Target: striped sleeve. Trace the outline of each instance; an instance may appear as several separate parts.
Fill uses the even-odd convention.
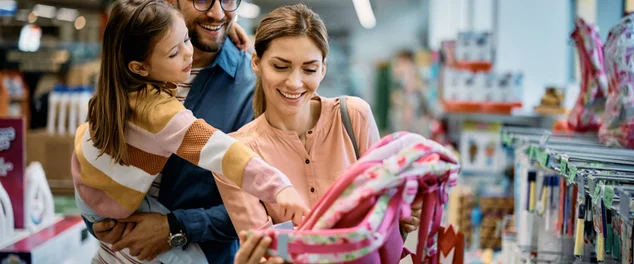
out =
[[[275,202],[275,196],[283,189],[291,185],[287,177],[278,170],[265,163],[253,152],[247,147],[238,141],[208,124],[204,120],[195,118],[191,111],[184,108],[173,96],[170,101],[158,105],[161,109],[153,110],[152,118],[147,122],[141,122],[129,123],[128,129],[138,134],[145,134],[152,137],[155,145],[160,146],[168,152],[175,154],[192,163],[211,172],[221,174],[247,192],[267,202]],[[140,142],[128,142],[132,145],[143,144]],[[147,146],[143,149],[151,147]]]
[[[138,209],[156,176],[161,171],[149,167],[162,168],[161,161],[166,161],[167,157],[151,160],[146,159],[150,154],[143,152],[139,155],[133,151],[130,152],[131,159],[130,166],[113,163],[111,156],[106,153],[99,155],[99,150],[92,145],[87,123],[78,128],[75,139],[75,149],[73,163],[73,174],[77,191],[81,199],[93,210],[102,217],[118,219],[125,218]],[[147,166],[152,163],[159,165]],[[134,149],[131,145],[128,149]],[[141,165],[146,162],[146,166]]]

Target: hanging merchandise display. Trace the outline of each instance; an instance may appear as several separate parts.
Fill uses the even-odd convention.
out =
[[[601,126],[599,132],[599,136],[602,143],[612,146],[620,146],[628,148],[634,148],[634,80],[634,66],[631,58],[634,54],[634,14],[630,14],[619,21],[617,25],[612,28],[609,33],[605,48],[605,63],[606,71],[609,80],[608,85],[608,94]]]
[[[558,263],[632,263],[632,223],[634,212],[634,150],[611,148],[604,146],[595,135],[552,132],[548,130],[506,127],[502,129],[501,136],[505,146],[522,150],[529,166],[535,168],[536,172],[528,171],[528,177],[519,178],[520,191],[515,194],[522,200],[528,202],[523,213],[515,216],[525,224],[520,224],[517,234],[529,244],[519,244],[516,250],[521,253],[519,257],[523,261]],[[539,237],[536,241],[526,237]],[[532,206],[534,200],[538,206]]]
[[[290,262],[313,263],[321,262],[346,263],[383,263],[394,264],[409,253],[403,246],[403,239],[399,231],[399,219],[409,217],[411,213],[411,203],[416,200],[422,200],[423,204],[416,251],[412,258],[415,263],[439,263],[438,245],[445,241],[438,241],[443,211],[442,205],[448,200],[447,188],[454,186],[460,168],[457,159],[452,152],[435,142],[416,134],[402,132],[388,135],[368,150],[359,160],[340,176],[325,195],[317,202],[303,222],[296,230],[265,229],[252,231],[268,235],[273,239],[268,254],[278,256]]]
[[[569,126],[572,130],[581,132],[588,131],[597,131],[601,123],[601,115],[604,109],[608,86],[607,76],[604,70],[604,61],[603,44],[595,26],[589,24],[581,18],[577,18],[575,22],[575,30],[572,34],[572,38],[575,43],[581,70],[581,80],[580,93],[575,104],[568,118],[568,122]]]

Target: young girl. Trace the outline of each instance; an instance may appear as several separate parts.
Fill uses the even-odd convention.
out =
[[[297,225],[308,209],[286,176],[276,169],[268,165],[245,146],[200,119],[196,119],[173,95],[176,87],[173,83],[183,82],[189,77],[192,66],[192,48],[185,23],[180,13],[162,0],[128,0],[118,2],[114,8],[104,33],[101,73],[95,97],[90,101],[88,122],[77,129],[75,137],[74,167],[81,171],[75,180],[78,202],[83,215],[90,221],[99,221],[105,218],[121,219],[129,216],[136,211],[165,211],[155,205],[159,202],[146,195],[155,178],[161,171],[171,154],[175,154],[201,167],[223,175],[245,191],[265,201],[276,203],[285,208],[288,215],[293,215]]]

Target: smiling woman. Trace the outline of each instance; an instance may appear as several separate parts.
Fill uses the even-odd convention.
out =
[[[329,51],[327,31],[323,22],[317,14],[303,4],[278,7],[264,18],[256,31],[255,50],[251,65],[258,78],[253,104],[256,119],[231,135],[249,147],[268,163],[286,174],[304,201],[312,207],[323,196],[343,171],[358,159],[355,146],[361,156],[373,144],[379,140],[379,134],[370,106],[359,97],[331,98],[317,96],[316,92],[326,73],[326,59]],[[219,190],[227,207],[241,206],[245,211],[228,211],[237,231],[259,228],[268,224],[285,222],[291,219],[279,206],[264,202],[265,211],[259,200],[239,190],[230,188],[231,183],[221,177],[216,179],[220,186]],[[346,100],[352,136],[348,135],[341,111],[344,104],[339,100]],[[401,220],[403,230],[409,232],[418,225],[416,218]]]

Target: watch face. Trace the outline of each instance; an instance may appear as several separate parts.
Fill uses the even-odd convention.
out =
[[[187,238],[182,234],[175,234],[170,238],[169,243],[172,247],[180,247],[184,246],[187,242]]]

